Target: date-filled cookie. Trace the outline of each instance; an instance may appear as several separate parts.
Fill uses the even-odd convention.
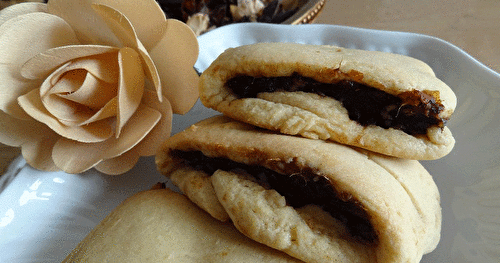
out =
[[[422,61],[406,56],[383,52],[348,49],[331,46],[308,45],[291,43],[260,43],[229,49],[219,56],[202,75],[200,83],[200,98],[203,104],[237,120],[282,133],[338,142],[401,158],[421,160],[438,159],[449,153],[453,148],[455,141],[449,129],[445,126],[456,106],[456,96],[448,86],[436,77],[432,69]]]
[[[167,176],[196,204],[219,220],[230,221],[246,236],[306,262],[418,262],[424,254],[433,251],[440,239],[441,219],[440,197],[436,186],[431,176],[418,161],[391,157],[331,142],[281,134],[236,121],[224,116],[217,116],[198,123],[168,139],[156,157],[157,168]]]

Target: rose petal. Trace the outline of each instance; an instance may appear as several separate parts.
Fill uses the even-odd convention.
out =
[[[143,140],[151,131],[157,124],[161,118],[161,113],[154,109],[141,105],[137,112],[129,121],[122,131],[121,135],[114,144],[113,148],[107,151],[104,157],[106,159],[112,158],[117,156],[129,150]]]
[[[46,4],[33,2],[23,2],[25,3],[21,3],[9,6],[1,10],[0,11],[0,25],[2,24],[8,20],[20,15],[37,12],[42,12],[46,13],[47,12],[47,8]]]
[[[64,138],[58,141],[54,147],[53,154],[53,159],[56,165],[68,173],[79,173],[87,170],[93,167],[104,159],[108,159],[116,157],[130,150],[142,140],[153,128],[158,122],[162,115],[156,110],[141,106],[130,120],[126,127],[122,131],[120,138],[112,137],[105,141],[98,143],[83,143],[70,140]]]
[[[167,30],[164,36],[154,48],[150,50],[150,54],[159,72],[163,89],[163,95],[168,98],[172,106],[174,113],[183,114],[192,108],[198,97],[198,75],[193,67],[198,57],[198,43],[196,37],[191,29],[185,24],[177,20],[169,19],[166,25]]]
[[[117,92],[117,84],[110,84],[101,80],[97,78],[92,74],[87,73],[85,79],[82,84],[80,88],[73,92],[57,95],[62,98],[84,105],[92,109],[97,110],[103,107],[112,99],[116,96]]]
[[[85,106],[66,99],[61,96],[61,94],[72,93],[78,90],[82,85],[86,79],[87,73],[85,70],[73,70],[69,67],[73,62],[68,62],[62,67],[53,72],[49,77],[47,77],[40,87],[39,97],[40,96],[44,110],[47,110],[53,117],[66,126],[75,126],[90,118],[94,113],[91,109]],[[70,68],[68,73],[66,70]]]
[[[29,120],[32,118],[17,104],[17,98],[22,95],[37,87],[39,87],[42,82],[39,80],[30,80],[14,77],[9,68],[7,64],[0,63],[0,110],[11,115],[16,118],[21,119]]]
[[[54,145],[60,137],[56,134],[52,132],[44,133],[44,138],[37,140],[32,140],[28,141],[22,145],[21,151],[23,156],[27,163],[37,169],[47,171],[56,171],[60,169],[55,165],[52,159],[52,149]]]
[[[71,126],[80,125],[85,125],[117,115],[117,97],[116,99],[117,90],[116,85],[112,85],[95,79],[91,74],[85,74],[85,79],[81,80],[73,79],[68,77],[61,79],[61,75],[64,75],[66,65],[57,70],[43,82],[40,88],[40,95],[42,99],[43,105],[47,111],[56,117],[62,124]],[[70,61],[67,65],[71,64]]]
[[[62,124],[49,113],[43,106],[38,89],[34,90],[18,98],[20,106],[32,117],[40,122],[44,123],[61,136],[74,140],[88,143],[93,142],[100,142],[112,137],[113,133],[107,120],[92,123],[92,125],[70,127]]]
[[[116,102],[110,103],[105,109],[100,111],[99,109],[107,104],[117,93],[117,84],[109,84],[108,82],[118,82],[119,71],[117,59],[117,54],[111,53],[106,53],[68,62],[53,72],[42,84],[40,88],[40,94],[43,104],[48,111],[62,123],[69,126],[87,124],[113,116],[116,116]],[[104,80],[97,79],[96,76]]]
[[[101,120],[111,117],[116,116],[117,112],[118,104],[118,99],[119,98],[115,97],[114,98],[109,101],[109,102],[90,118],[87,120],[81,123],[80,125],[85,125]]]
[[[98,14],[95,13],[91,6],[94,1],[90,0],[80,0],[76,1],[60,0],[50,0],[47,4],[48,12],[64,19],[73,28],[82,44],[98,44],[110,46],[119,46],[120,43]]]
[[[60,138],[54,146],[52,153],[52,158],[55,164],[63,171],[74,174],[83,172],[93,167],[102,160],[102,155],[110,146],[108,140],[100,143],[84,143],[64,138]]]
[[[10,64],[15,72],[19,72],[23,64],[32,57],[48,49],[66,45],[79,44],[75,34],[71,27],[65,21],[58,17],[44,13],[31,13],[15,17],[7,21],[0,26],[0,63]]]
[[[40,96],[42,97],[47,95],[47,94],[53,87],[60,80],[62,75],[66,72],[66,67],[71,64],[71,61],[70,61],[54,71],[47,77],[45,79],[40,87]],[[64,86],[62,85],[58,87],[58,90],[60,90],[60,92],[70,92],[74,89],[73,88],[72,86]]]
[[[166,99],[162,100],[162,102],[158,101],[155,94],[151,90],[146,90],[143,97],[142,104],[147,106],[160,112],[162,117],[156,126],[147,135],[135,148],[139,156],[148,156],[155,155],[163,142],[170,136],[172,128],[172,110],[169,101]]]
[[[58,95],[73,92],[81,86],[85,79],[87,72],[82,70],[78,71],[73,70],[66,74],[64,78],[60,79],[52,88],[50,81],[44,81],[40,89],[47,90],[44,95],[41,92],[41,97],[42,103],[45,109],[59,121],[66,125],[76,125],[88,119],[94,114],[93,110],[86,106],[66,99]]]
[[[26,120],[17,119],[1,111],[0,112],[0,142],[7,145],[15,147],[19,147],[24,143],[29,140],[39,140],[44,135],[42,134],[51,133],[51,130],[45,125],[32,119]]]
[[[31,90],[38,87],[41,82],[36,80],[36,82],[25,80],[21,77],[20,72],[21,66],[30,58],[39,53],[51,48],[63,45],[77,44],[78,42],[74,33],[67,23],[63,20],[50,14],[40,13],[32,13],[24,15],[18,16],[3,23],[0,27],[0,63],[1,67],[0,74],[0,94],[0,109],[19,118],[26,118],[26,116],[18,106],[16,100],[19,96],[25,94]]]
[[[119,70],[117,58],[118,58],[118,52],[107,53],[96,55],[91,56],[73,60],[62,68],[65,72],[77,69],[83,69],[103,81],[110,83],[117,83],[119,75]]]
[[[141,56],[145,72],[148,79],[152,81],[153,86],[157,93],[158,99],[161,101],[163,97],[160,77],[156,67],[152,59],[149,54],[145,51],[143,47],[139,47],[138,51]]]
[[[78,75],[73,73],[77,72],[72,72],[73,74],[66,74],[66,77],[61,79],[61,76],[66,73],[63,67],[53,72],[41,85],[39,95],[42,103],[43,109],[47,111],[52,117],[62,124],[68,126],[75,126],[91,117],[93,113],[87,108],[70,101],[66,100],[57,95],[74,92],[80,87],[84,80],[86,72],[81,70]],[[69,61],[66,65],[72,64]]]
[[[117,58],[117,53],[106,53],[83,58],[84,59],[74,60],[72,67],[76,68],[80,68],[84,69],[101,80],[110,83],[117,83],[119,75],[119,68]]]
[[[97,3],[109,6],[123,14],[131,23],[140,41],[145,47],[148,50],[153,47],[157,43],[164,33],[165,28],[164,25],[166,18],[165,14],[157,2],[152,0],[142,1],[127,1],[105,0],[99,0],[94,2]]]
[[[123,47],[128,47],[137,48],[138,46],[139,40],[133,27],[129,20],[123,14],[116,10],[111,7],[105,5],[94,4],[92,7],[96,13],[100,15],[114,34],[121,42]]]
[[[88,57],[84,59],[78,59],[68,62],[52,72],[46,79],[40,89],[41,97],[45,96],[53,87],[56,83],[62,79],[65,74],[74,70],[78,70],[82,69],[86,72],[90,72],[94,76],[107,83],[117,83],[119,76],[118,58],[117,53],[105,53],[105,54]],[[66,89],[58,88],[57,92],[75,92],[80,87],[71,87],[67,86]],[[116,89],[114,86],[106,85],[103,91],[116,93]],[[108,90],[110,88],[113,90]]]
[[[105,60],[106,65],[111,66],[116,65],[116,55],[119,49],[115,47],[92,45],[73,45],[69,46],[59,47],[50,49],[36,55],[24,64],[21,69],[21,73],[23,77],[33,79],[44,78],[52,72],[58,67],[69,61],[84,57],[88,57],[96,55],[105,54],[105,55],[98,57]],[[106,75],[98,77],[107,80],[111,77]],[[114,59],[115,63],[110,63],[109,59]]]
[[[137,50],[141,56],[145,68],[146,76],[152,81],[157,92],[160,100],[162,99],[161,81],[156,67],[146,49],[137,37],[136,33],[129,20],[123,14],[109,6],[95,4],[93,7],[97,13],[101,15],[102,18],[107,24],[124,46],[133,48]]]
[[[49,78],[45,79],[47,84],[43,83],[41,87],[43,87],[44,91],[39,93],[45,95],[52,95],[67,94],[71,94],[75,92],[81,87],[87,76],[87,72],[83,70],[75,70],[68,72],[60,71],[65,76],[62,78],[60,78],[56,81]]]
[[[120,135],[121,130],[130,118],[135,112],[141,102],[145,84],[144,73],[139,55],[135,50],[128,48],[123,48],[119,51],[118,58],[120,69],[120,80],[118,90],[118,106],[117,123],[116,138]]]
[[[128,151],[117,157],[105,160],[99,163],[95,166],[96,170],[97,170],[105,174],[112,175],[117,175],[122,174],[128,171],[133,168],[138,161],[140,156],[136,152],[133,148],[132,150]]]

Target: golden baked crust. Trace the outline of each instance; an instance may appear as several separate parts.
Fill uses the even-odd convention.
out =
[[[422,61],[405,56],[383,52],[348,49],[331,46],[323,46],[288,43],[260,43],[226,50],[203,72],[200,82],[200,99],[205,106],[212,108],[232,118],[264,128],[292,135],[299,135],[309,138],[335,141],[396,157],[421,160],[438,159],[449,153],[456,142],[448,128],[429,128],[427,134],[414,136],[393,128],[385,129],[374,125],[364,126],[350,119],[345,108],[333,98],[300,92],[283,92],[261,93],[255,98],[239,98],[226,88],[225,83],[232,78],[240,75],[262,77],[290,76],[295,73],[301,76],[310,78],[323,83],[332,83],[342,80],[350,80],[373,87],[393,95],[411,91],[419,91],[435,95],[437,101],[442,104],[443,109],[439,114],[440,118],[448,119],[452,114],[456,106],[456,96],[448,86],[436,77],[431,68]]]
[[[182,262],[285,262],[301,262],[281,252],[262,245],[247,238],[237,231],[232,225],[222,223],[214,219],[197,207],[185,197],[168,189],[161,189],[141,192],[129,198],[111,212],[67,257],[63,262]]]
[[[180,170],[198,173],[201,178],[210,178],[217,198],[228,215],[240,231],[251,238],[280,250],[305,261],[320,262],[326,258],[341,260],[356,258],[355,262],[418,262],[423,254],[430,252],[436,247],[440,237],[441,215],[439,192],[431,176],[418,161],[390,157],[335,143],[285,135],[261,129],[221,116],[217,116],[198,123],[168,139],[157,156],[156,162],[159,170],[167,176]],[[263,188],[249,180],[243,180],[237,173],[217,171],[214,176],[188,166],[171,153],[178,150],[183,151],[201,151],[205,156],[226,158],[237,162],[252,165],[259,165],[284,174],[290,166],[313,171],[329,180],[337,192],[346,193],[359,202],[369,215],[370,222],[377,234],[378,241],[374,244],[362,244],[346,236],[344,227],[331,217],[328,224],[335,228],[326,234],[318,231],[321,227],[310,227],[305,221],[314,217],[300,209],[293,209],[283,204],[283,199],[276,191]],[[177,174],[177,185],[198,185],[197,180],[190,180]],[[291,238],[299,232],[302,237],[292,242]],[[182,191],[193,191],[194,187],[181,187]],[[273,227],[275,220],[282,222]],[[204,198],[204,200],[214,200],[214,198]]]
[[[263,187],[239,174],[219,170],[214,173],[212,181],[218,198],[229,214],[232,221],[238,230],[247,236],[259,242],[284,252],[305,262],[377,262],[376,250],[373,246],[365,245],[350,238],[344,225],[317,206],[310,205],[295,209],[287,204],[286,199],[274,190],[267,190]],[[378,261],[382,262],[392,262],[390,261]]]

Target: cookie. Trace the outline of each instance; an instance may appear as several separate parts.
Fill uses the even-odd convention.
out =
[[[285,254],[255,242],[249,239],[236,230],[232,225],[222,223],[216,220],[196,206],[184,196],[168,189],[158,189],[141,192],[129,198],[116,208],[97,226],[91,232],[67,257],[63,262],[194,262],[301,262]]]
[[[396,158],[332,142],[282,134],[239,122],[224,116],[217,116],[198,123],[168,139],[156,157],[157,168],[199,206],[220,220],[230,221],[244,234],[252,239],[307,262],[418,262],[424,254],[433,251],[440,239],[441,213],[439,192],[431,176],[418,161]]]
[[[234,119],[264,128],[287,134],[322,140],[330,140],[401,158],[421,160],[440,159],[451,151],[455,143],[452,133],[446,125],[456,106],[456,97],[450,87],[436,77],[432,69],[422,61],[406,56],[383,52],[348,49],[338,47],[287,43],[259,43],[225,50],[202,74],[199,87],[201,102],[206,106],[214,109]]]

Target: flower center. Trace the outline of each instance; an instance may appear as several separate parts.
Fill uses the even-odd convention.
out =
[[[41,88],[41,99],[46,109],[63,124],[70,126],[82,125],[107,118],[116,116],[116,101],[119,71],[116,60],[116,53],[112,53],[114,59],[111,63],[109,54],[88,57],[72,61],[62,66],[51,75],[44,83]]]

